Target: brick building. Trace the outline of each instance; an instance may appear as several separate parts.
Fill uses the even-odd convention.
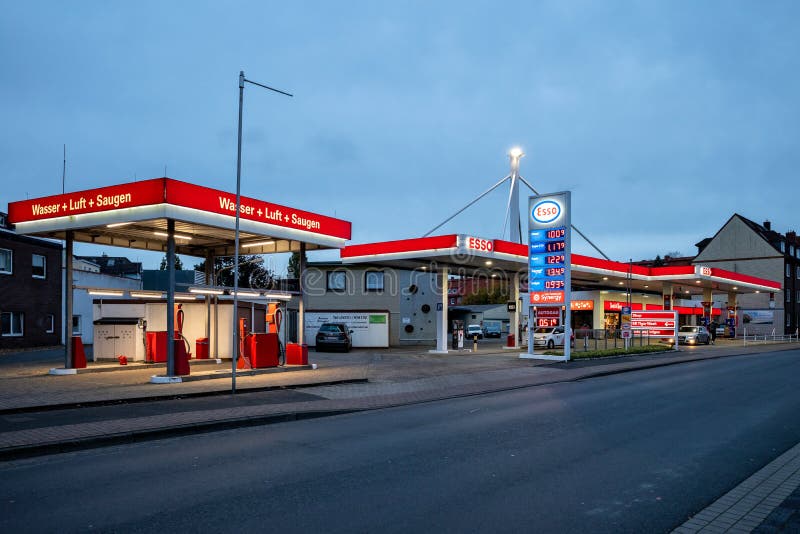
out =
[[[62,247],[61,243],[19,235],[12,231],[6,221],[6,214],[0,212],[0,349],[26,348],[61,344],[62,335]]]

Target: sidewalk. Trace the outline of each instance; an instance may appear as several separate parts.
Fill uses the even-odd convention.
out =
[[[148,384],[153,369],[92,373],[67,376],[47,376],[48,363],[42,362],[27,366],[4,366],[0,356],[0,460],[191,433],[384,408],[583,379],[634,370],[737,355],[799,349],[798,344],[752,345],[745,347],[738,343],[720,343],[711,347],[693,347],[676,352],[565,362],[518,359],[518,352],[492,348],[474,353],[430,354],[420,349],[364,351],[341,354],[310,354],[310,360],[320,368],[237,378],[237,395],[230,395],[230,379],[193,381],[176,384]],[[800,473],[787,476],[795,487],[783,483],[769,496],[769,510],[766,504],[739,517],[737,525],[742,528],[761,523],[800,483]],[[699,524],[686,524],[676,532],[719,532],[718,525],[696,528]],[[229,371],[230,361],[222,364]]]

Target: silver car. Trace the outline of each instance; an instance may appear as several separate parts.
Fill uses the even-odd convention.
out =
[[[702,343],[708,345],[711,340],[711,335],[705,326],[683,326],[679,328],[678,337],[678,343],[680,344],[697,345]]]

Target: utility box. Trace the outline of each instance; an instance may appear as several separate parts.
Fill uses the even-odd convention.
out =
[[[118,356],[126,356],[129,361],[145,361],[146,353],[144,331],[138,318],[102,318],[94,322],[94,337],[93,360],[116,360]]]
[[[288,343],[286,346],[286,365],[308,365],[308,348],[306,344]]]
[[[279,364],[279,343],[278,334],[274,333],[254,333],[249,335],[246,341],[247,349],[246,353],[249,358],[253,368],[258,368],[277,367]]]

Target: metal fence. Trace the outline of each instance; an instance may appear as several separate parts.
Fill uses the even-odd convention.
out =
[[[573,350],[578,352],[587,351],[607,350],[625,347],[625,342],[620,329],[587,329],[582,328],[574,330],[575,337]],[[629,340],[628,347],[636,347],[652,345],[668,345],[667,338],[658,338],[645,336],[641,331],[633,331],[632,336]]]
[[[748,334],[747,330],[745,327],[742,337],[743,345],[754,344],[781,343],[797,343],[800,341],[797,330],[794,334],[777,334],[774,328],[770,334],[764,333]]]

